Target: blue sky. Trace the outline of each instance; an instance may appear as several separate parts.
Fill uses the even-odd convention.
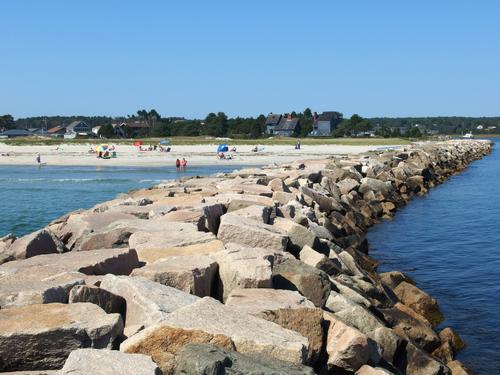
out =
[[[17,117],[40,115],[126,115],[143,108],[154,108],[164,116],[204,117],[208,112],[223,111],[230,115],[246,116],[311,108],[316,111],[337,110],[347,115],[358,113],[364,116],[417,116],[450,115],[489,116],[500,115],[500,2],[487,0],[465,1],[456,0],[380,1],[219,0],[147,1],[105,0],[67,1],[59,0],[0,0],[0,113],[10,113]]]

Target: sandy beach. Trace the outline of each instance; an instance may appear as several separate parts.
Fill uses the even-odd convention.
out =
[[[234,157],[230,160],[219,160],[216,156],[216,145],[171,145],[171,152],[147,151],[139,151],[137,147],[126,145],[116,145],[117,158],[105,160],[97,158],[95,153],[89,153],[91,145],[64,144],[57,146],[30,145],[16,146],[0,143],[0,165],[35,165],[37,152],[41,157],[41,162],[47,165],[102,166],[169,166],[174,165],[177,158],[186,158],[188,165],[212,165],[216,164],[231,165],[264,165],[272,163],[284,163],[301,159],[325,158],[325,156],[355,154],[366,152],[372,150],[383,148],[385,146],[331,145],[303,145],[301,150],[296,150],[290,145],[270,145],[260,146],[258,152],[251,152],[253,145],[237,145],[237,152],[227,153]]]

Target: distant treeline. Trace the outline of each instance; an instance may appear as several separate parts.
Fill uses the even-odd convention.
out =
[[[42,128],[49,129],[56,126],[67,125],[74,121],[84,121],[92,127],[97,126],[104,127],[103,132],[112,137],[112,131],[111,124],[133,121],[143,121],[148,123],[150,131],[148,135],[156,137],[181,136],[198,136],[203,135],[219,137],[248,138],[257,138],[265,136],[265,128],[266,116],[262,114],[256,117],[239,117],[229,118],[224,112],[210,113],[203,119],[188,119],[177,117],[163,117],[154,109],[149,111],[139,110],[136,114],[123,117],[95,116],[44,116],[15,119],[10,115],[0,116],[0,129],[19,129]],[[459,134],[471,131],[475,133],[500,133],[500,117],[447,117],[363,118],[354,114],[350,119],[343,119],[332,135],[337,137],[357,135],[372,131],[377,135],[386,137],[403,136],[417,137],[426,134]],[[301,123],[300,132],[297,136],[304,137],[312,131],[313,125],[313,112],[307,107],[303,112],[290,112],[291,116],[299,118]]]

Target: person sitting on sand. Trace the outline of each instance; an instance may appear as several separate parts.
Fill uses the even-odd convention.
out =
[[[231,150],[231,152],[237,152],[237,150],[235,146],[233,146]]]
[[[256,147],[252,148],[252,152],[258,152],[258,146],[254,146]]]

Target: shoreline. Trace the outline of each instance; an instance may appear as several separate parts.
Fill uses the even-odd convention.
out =
[[[376,273],[378,262],[369,255],[366,230],[381,220],[391,218],[398,209],[436,185],[445,181],[491,151],[492,143],[483,141],[451,141],[407,146],[400,150],[315,160],[295,161],[288,165],[247,168],[214,176],[169,181],[148,189],[135,190],[85,211],[68,214],[48,225],[46,231],[58,239],[69,253],[47,255],[52,259],[70,256],[82,250],[93,251],[121,246],[136,255],[146,266],[135,269],[134,274],[154,279],[162,272],[154,264],[165,262],[173,256],[209,256],[217,262],[224,295],[213,290],[207,294],[225,301],[226,305],[202,299],[192,304],[224,310],[231,299],[231,290],[237,291],[239,298],[254,290],[260,303],[266,304],[265,289],[238,289],[259,287],[261,282],[270,281],[265,288],[296,290],[314,305],[333,326],[322,333],[328,360],[321,357],[303,357],[298,361],[312,366],[315,370],[339,368],[349,372],[357,371],[361,366],[381,367],[393,373],[447,374],[450,369],[465,369],[454,357],[460,346],[459,336],[448,327],[438,333],[434,330],[443,319],[437,301],[414,285],[413,281],[399,271]],[[344,362],[329,362],[339,355],[337,345],[327,346],[341,324],[343,332],[360,343],[344,349],[356,358],[368,358],[354,368]],[[273,274],[252,273],[253,261],[232,259],[234,242],[259,259],[266,248],[263,260],[272,256],[275,264],[259,265]],[[139,333],[130,337],[120,345],[121,352],[149,354],[162,369],[171,365],[147,349],[136,351],[131,343],[147,339]],[[225,276],[237,263],[248,272],[245,283],[233,285],[238,273]],[[277,323],[314,341],[310,332],[286,319]],[[22,259],[24,248],[16,246],[23,238],[6,247],[3,253]],[[0,317],[5,308],[29,308],[29,303],[15,300],[1,306]],[[202,313],[205,324],[194,327],[210,333],[211,313]],[[182,240],[176,239],[176,229],[165,230],[164,223],[172,226],[179,225],[186,231]],[[106,269],[87,281],[103,288],[101,281]],[[270,354],[272,358],[283,359],[292,353]],[[178,287],[179,280],[171,280],[169,286]],[[187,328],[181,320],[174,321],[180,328]],[[121,296],[133,305],[127,292]],[[237,340],[229,328],[224,333]],[[265,337],[253,337],[255,345]],[[189,306],[180,309],[189,316]],[[10,269],[8,261],[0,269]],[[129,236],[123,246],[125,231]],[[207,232],[206,237],[191,243]],[[175,210],[159,212],[173,206]],[[290,350],[275,344],[279,350]]]
[[[136,147],[127,145],[116,145],[118,157],[106,160],[97,158],[95,154],[88,153],[90,145],[63,144],[62,146],[12,146],[0,143],[0,165],[36,165],[36,154],[40,152],[42,163],[49,165],[94,166],[131,166],[135,167],[164,166],[174,165],[177,158],[186,158],[189,166],[224,165],[265,165],[273,163],[279,164],[293,162],[299,159],[318,159],[337,154],[338,155],[359,154],[387,147],[391,148],[404,146],[379,145],[373,146],[365,146],[325,145],[303,146],[301,150],[295,150],[293,146],[287,145],[262,145],[259,152],[251,152],[253,145],[238,145],[235,153],[228,152],[234,156],[232,160],[220,160],[216,158],[216,145],[172,145],[172,152],[146,151],[139,152]]]

